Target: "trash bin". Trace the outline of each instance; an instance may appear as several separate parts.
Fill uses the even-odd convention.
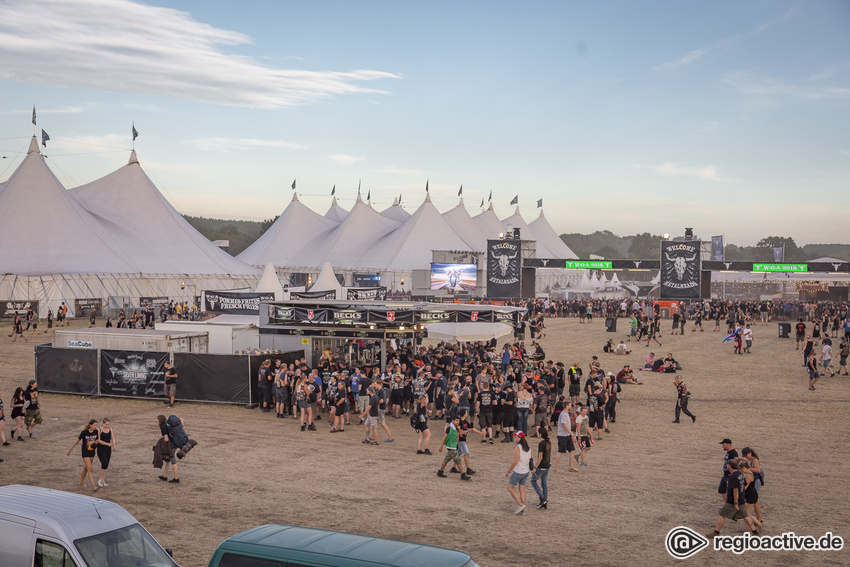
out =
[[[669,318],[670,317],[669,308],[662,308],[661,311],[661,317],[665,319]]]
[[[778,338],[790,338],[791,330],[791,323],[783,322],[778,323]]]
[[[617,317],[606,317],[605,324],[607,332],[616,332],[617,328]]]

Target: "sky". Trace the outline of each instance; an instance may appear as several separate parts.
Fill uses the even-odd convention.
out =
[[[528,223],[538,216],[538,199],[557,233],[608,230],[621,235],[645,232],[679,235],[689,226],[703,239],[722,234],[732,244],[751,245],[768,235],[792,236],[798,244],[850,242],[850,3],[843,1],[492,1],[260,1],[0,0],[0,182],[8,179],[23,158],[33,133],[47,132],[46,162],[66,188],[95,180],[125,165],[134,146],[143,169],[179,212],[199,216],[260,220],[278,215],[291,199],[293,180],[301,201],[323,214],[330,205],[332,187],[342,207],[351,208],[360,190],[381,211],[398,198],[410,213],[424,201],[426,181],[433,201],[442,212],[456,206],[461,185],[466,207],[474,217],[490,196],[500,218],[514,213],[510,201],[518,194],[520,210]],[[33,105],[37,110],[37,127],[31,123]],[[132,144],[132,124],[140,134]]]

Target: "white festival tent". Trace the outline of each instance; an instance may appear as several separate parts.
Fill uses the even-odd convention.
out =
[[[346,210],[340,206],[338,204],[336,197],[334,196],[332,200],[332,204],[328,211],[325,213],[324,217],[337,223],[342,222],[348,214]]]
[[[68,190],[69,194],[96,218],[100,224],[107,228],[118,243],[119,248],[133,261],[136,271],[148,273],[204,274],[259,276],[257,268],[238,260],[214,245],[186,221],[163,196],[142,169],[137,159],[136,152],[132,150],[128,164],[116,171],[90,183]]]
[[[276,301],[282,301],[284,298],[284,293],[283,288],[279,280],[273,264],[268,262],[265,267],[261,278],[254,291],[260,293],[274,293]]]
[[[536,240],[536,257],[541,258],[556,258],[553,252],[546,246],[545,242],[538,240],[534,232],[521,216],[518,205],[515,210],[514,214],[504,219],[501,223],[504,225],[506,234],[511,234],[514,228],[520,228],[520,238],[527,240]]]
[[[339,223],[316,213],[299,201],[297,193],[293,193],[290,203],[266,232],[257,240],[236,257],[241,261],[254,266],[263,266],[269,262],[280,268],[287,266],[298,266],[305,249],[310,249],[314,240],[337,227]]]
[[[487,238],[478,227],[464,206],[463,198],[461,197],[458,205],[452,209],[442,214],[442,216],[452,229],[464,240],[471,250],[479,252],[486,252]]]
[[[368,254],[361,256],[358,267],[366,269],[371,268],[385,272],[402,272],[402,276],[412,277],[412,270],[423,269],[430,269],[433,250],[446,250],[471,251],[472,249],[450,226],[432,203],[430,195],[426,193],[425,202],[400,226],[375,243]]]
[[[142,297],[165,297],[180,301],[191,301],[201,290],[253,286],[259,277],[259,269],[236,262],[232,266],[237,273],[231,276],[225,268],[216,267],[194,272],[185,268],[196,260],[193,256],[206,254],[198,247],[188,253],[181,244],[176,270],[169,254],[170,244],[158,249],[151,234],[141,234],[135,241],[132,232],[121,225],[123,218],[146,214],[129,206],[122,208],[118,221],[104,219],[86,209],[55,177],[40,154],[37,141],[33,136],[27,155],[0,192],[0,210],[4,216],[0,229],[4,249],[0,253],[0,298],[14,301],[37,300],[40,317],[46,316],[48,309],[56,311],[63,301],[69,308],[69,314],[74,315],[76,299],[104,300],[104,307],[125,307],[138,306]],[[33,224],[27,219],[44,218],[48,222]],[[170,227],[165,230],[174,235],[183,228]],[[216,248],[207,240],[208,247]]]
[[[503,224],[494,211],[492,201],[486,210],[479,214],[473,217],[473,220],[487,239],[498,239],[500,234],[504,234],[505,229]]]
[[[391,206],[381,212],[382,215],[386,217],[401,223],[405,222],[411,215],[401,207],[397,197]]]
[[[553,254],[552,258],[565,259],[578,259],[578,257],[566,244],[548,222],[544,215],[542,208],[538,218],[527,225],[538,242],[538,251],[541,242]],[[538,252],[537,257],[543,256]]]
[[[310,292],[323,292],[334,291],[336,294],[336,299],[339,300],[343,299],[342,287],[334,274],[332,266],[330,262],[325,262],[319,275],[314,283],[308,290]]]

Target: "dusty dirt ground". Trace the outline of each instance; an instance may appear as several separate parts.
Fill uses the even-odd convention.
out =
[[[376,447],[361,444],[362,430],[352,424],[344,434],[329,435],[325,423],[315,432],[300,432],[297,422],[234,406],[183,403],[172,410],[185,419],[187,431],[201,443],[180,466],[181,485],[159,482],[150,451],[159,434],[155,419],[158,413],[173,413],[157,402],[42,394],[44,425],[36,429],[36,438],[1,448],[0,481],[77,491],[81,464],[78,449],[65,456],[86,421],[110,416],[119,443],[104,488],[96,496],[117,502],[136,516],[184,567],[205,566],[220,540],[263,523],[282,522],[430,543],[465,550],[482,566],[641,565],[674,563],[663,547],[666,533],[680,524],[706,534],[713,529],[720,500],[716,492],[724,453],[718,441],[729,436],[738,450],[748,444],[760,453],[767,477],[761,494],[767,534],[821,535],[829,530],[850,542],[850,488],[847,481],[850,377],[825,378],[809,392],[801,355],[791,339],[778,339],[776,323],[755,327],[753,355],[734,356],[723,332],[692,332],[689,324],[685,336],[670,337],[666,320],[663,347],[635,345],[633,354],[621,357],[600,352],[605,339],[625,334],[626,319],[619,320],[619,334],[606,333],[602,321],[581,325],[574,319],[550,319],[543,343],[549,359],[588,366],[591,355],[600,355],[605,370],[617,371],[627,361],[640,368],[646,352],[673,353],[684,367],[681,373],[692,393],[690,408],[699,419],[671,425],[676,394],[671,375],[638,372],[644,386],[625,385],[613,433],[595,444],[588,457],[589,467],[576,474],[550,474],[550,508],[515,517],[504,474],[510,464],[512,445],[471,443],[471,465],[479,472],[470,483],[437,477],[439,439],[432,440],[433,457],[415,455],[415,434],[406,419],[388,420],[397,442]],[[708,548],[687,561],[695,565],[762,564],[848,565],[848,549],[836,552],[749,552],[742,557]],[[4,336],[0,349],[0,383],[8,412],[13,389],[33,377],[33,345],[41,340],[13,344]],[[727,522],[724,534],[740,534],[743,526]],[[537,502],[530,487],[529,504]]]

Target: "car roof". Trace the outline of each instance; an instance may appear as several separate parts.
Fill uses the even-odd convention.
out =
[[[381,565],[397,567],[429,567],[435,565],[460,566],[470,560],[470,556],[463,552],[446,548],[383,538],[312,528],[279,524],[267,524],[236,535],[223,542],[222,547],[228,542],[250,544],[339,557]]]

